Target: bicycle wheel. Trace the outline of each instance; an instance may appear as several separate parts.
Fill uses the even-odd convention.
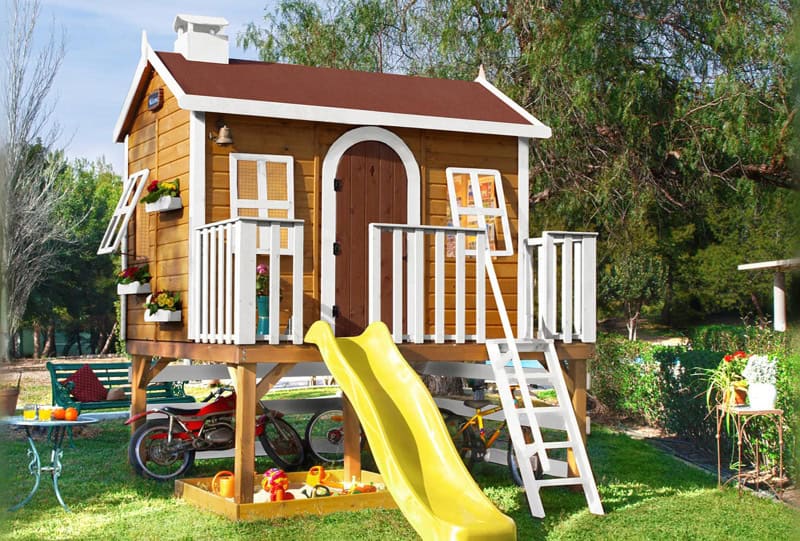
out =
[[[507,433],[509,447],[507,455],[507,463],[510,473],[512,479],[517,486],[523,486],[523,480],[516,454],[510,439],[510,434]],[[530,459],[535,479],[541,479],[543,475],[541,463],[539,459],[538,454],[534,454]],[[530,428],[526,427],[522,427],[526,443],[532,443],[533,440]]]
[[[470,425],[461,430],[467,422],[464,417],[453,413],[447,410],[441,410],[446,425],[458,453],[468,470],[471,470],[476,462],[485,454],[482,450],[484,446],[475,427]]]
[[[328,410],[316,414],[312,417],[306,427],[305,440],[312,459],[326,463],[340,463],[344,461],[344,437],[343,414],[342,410]]]
[[[284,469],[292,469],[301,466],[305,458],[303,442],[296,430],[285,420],[275,417],[270,417],[265,421],[264,430],[259,439],[265,451],[278,467]]]

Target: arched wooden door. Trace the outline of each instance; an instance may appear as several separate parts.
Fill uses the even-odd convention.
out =
[[[335,328],[337,336],[353,336],[361,333],[368,323],[368,266],[369,262],[368,225],[372,223],[407,223],[407,180],[404,166],[399,156],[386,144],[375,141],[365,141],[354,145],[344,153],[338,165],[336,179],[336,281]],[[391,243],[384,241],[382,245],[382,320],[390,324],[391,304]]]

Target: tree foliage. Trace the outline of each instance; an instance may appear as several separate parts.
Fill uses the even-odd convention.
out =
[[[263,23],[251,23],[238,40],[258,51],[262,59],[332,67],[472,79],[482,64],[496,85],[553,128],[554,138],[531,145],[532,229],[590,230],[600,232],[600,267],[616,279],[628,274],[630,261],[660,262],[638,267],[649,276],[635,276],[642,283],[662,285],[643,301],[669,321],[721,311],[737,311],[769,296],[769,276],[738,274],[737,263],[790,256],[795,247],[798,183],[794,176],[797,90],[792,74],[793,3],[787,0],[650,0],[575,0],[357,0],[319,4],[305,0],[285,0],[266,10]],[[637,304],[643,297],[627,287],[609,287],[600,302],[609,315],[619,315],[620,306]]]

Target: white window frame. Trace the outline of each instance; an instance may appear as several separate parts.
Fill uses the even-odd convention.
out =
[[[231,218],[240,217],[239,210],[244,209],[257,209],[259,218],[269,219],[269,210],[283,210],[287,211],[286,219],[294,219],[294,206],[295,201],[294,188],[294,161],[293,156],[283,155],[236,153],[231,153],[229,158],[230,184],[230,206]],[[236,163],[240,161],[256,161],[258,200],[243,200],[238,197],[238,167]],[[267,169],[267,163],[284,163],[286,167],[287,200],[268,200]],[[266,228],[259,228],[259,246],[256,251],[257,254],[269,254],[269,237]],[[286,248],[281,247],[281,254],[292,255],[293,237],[294,233],[293,228],[289,228],[287,232],[288,236]]]
[[[111,218],[97,252],[98,255],[114,253],[119,247],[123,237],[127,234],[127,227],[134,210],[139,202],[142,192],[147,183],[150,169],[143,169],[132,174],[124,180],[122,193]]]
[[[495,169],[489,169],[454,167],[448,167],[446,171],[447,185],[449,197],[451,214],[454,226],[461,226],[461,218],[465,216],[476,216],[480,228],[486,230],[486,218],[500,218],[504,245],[502,249],[497,248],[489,251],[491,256],[508,256],[513,255],[513,243],[511,238],[510,225],[502,183],[501,173]],[[469,175],[473,196],[474,206],[459,206],[454,181],[454,175]],[[494,178],[495,195],[497,200],[498,207],[483,207],[479,176],[490,176]],[[466,250],[467,255],[475,255],[475,250]]]

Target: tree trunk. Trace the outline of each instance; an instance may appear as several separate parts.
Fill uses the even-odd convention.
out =
[[[462,378],[458,377],[442,376],[437,376],[423,375],[422,379],[433,396],[442,396],[453,395],[458,396],[463,394],[463,388],[464,386]]]
[[[55,324],[52,320],[47,328],[47,335],[42,354],[45,357],[55,356],[56,347],[55,344]]]
[[[33,359],[40,359],[41,349],[41,324],[36,320],[33,324]]]
[[[114,338],[116,331],[117,333],[118,324],[119,323],[115,322],[100,352],[101,355],[108,353]]]

